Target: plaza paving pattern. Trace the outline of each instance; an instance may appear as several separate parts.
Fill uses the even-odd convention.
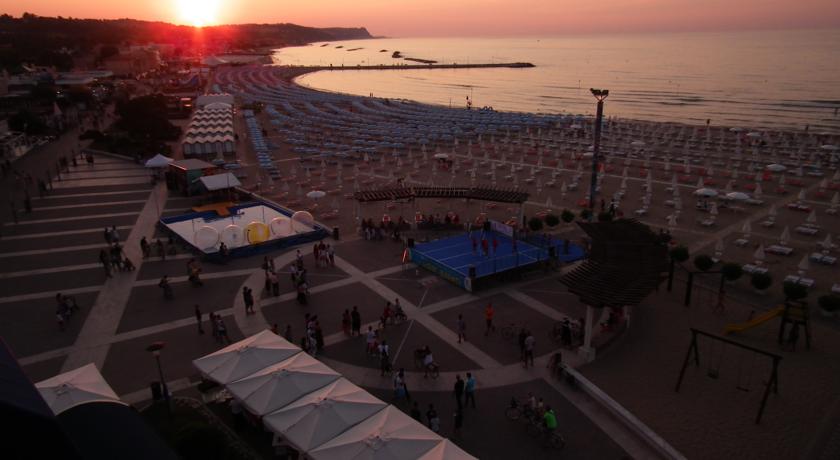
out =
[[[189,256],[181,249],[176,257],[141,259],[139,239],[162,237],[155,228],[158,212],[176,214],[190,208],[193,200],[168,195],[162,184],[152,187],[142,166],[116,158],[98,155],[94,166],[74,166],[45,198],[33,198],[33,212],[15,223],[5,222],[0,247],[0,334],[20,359],[30,377],[36,381],[93,361],[118,393],[133,403],[150,398],[149,383],[157,378],[154,361],[144,348],[153,341],[166,341],[162,365],[173,390],[193,388],[199,379],[190,361],[221,347],[209,333],[199,335],[192,305],[221,314],[234,341],[276,324],[282,329],[290,323],[295,340],[303,331],[303,313],[317,314],[324,330],[326,346],[318,358],[387,401],[391,400],[391,379],[380,375],[377,361],[364,354],[363,339],[346,337],[341,330],[341,312],[357,304],[364,326],[375,324],[386,300],[400,299],[410,320],[384,330],[397,366],[406,368],[411,395],[425,406],[433,402],[441,413],[443,435],[451,434],[454,403],[451,391],[455,375],[472,372],[478,379],[478,409],[467,409],[463,432],[455,442],[480,458],[558,458],[557,453],[544,450],[525,433],[524,425],[506,420],[503,410],[511,397],[533,392],[558,409],[561,430],[570,443],[561,458],[613,459],[654,457],[655,453],[583,393],[559,384],[547,375],[545,364],[554,347],[547,332],[558,319],[582,317],[585,310],[556,280],[557,272],[471,295],[401,261],[402,245],[389,241],[366,242],[346,233],[336,245],[336,267],[315,269],[310,248],[302,248],[312,284],[309,306],[297,305],[289,280],[281,275],[281,293],[275,297],[263,292],[262,256],[233,260],[225,265],[204,265],[204,287],[190,287],[184,275]],[[746,396],[719,389],[691,374],[683,391],[676,395],[672,388],[687,338],[686,326],[719,327],[724,320],[746,313],[735,310],[718,319],[702,309],[677,307],[675,299],[661,293],[641,306],[628,333],[599,359],[580,370],[689,458],[726,458],[736,451],[739,458],[777,458],[777,452],[792,455],[804,450],[834,394],[826,390],[840,385],[840,369],[822,372],[815,369],[826,364],[836,367],[837,334],[832,328],[818,328],[815,350],[785,357],[780,396],[771,398],[763,426],[751,425],[756,391]],[[490,301],[497,311],[496,325],[517,324],[531,329],[537,339],[537,366],[523,370],[515,340],[505,340],[498,331],[484,337],[483,308]],[[106,277],[96,255],[105,245],[102,230],[116,224],[137,271]],[[439,379],[425,379],[413,362],[413,350],[430,345],[443,370]],[[74,294],[81,308],[61,333],[55,321],[55,294]],[[260,297],[257,315],[245,315],[241,291],[246,284]],[[156,282],[166,273],[172,278],[176,298],[165,301]],[[459,313],[467,320],[467,341],[459,345],[455,329]],[[295,256],[293,250],[272,255],[282,273]],[[769,349],[767,334],[744,338]],[[578,368],[582,364],[573,352],[565,352],[568,363]],[[407,412],[407,403],[396,403]]]

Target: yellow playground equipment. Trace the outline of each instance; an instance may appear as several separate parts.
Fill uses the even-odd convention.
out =
[[[726,325],[724,332],[727,334],[735,332],[741,332],[759,325],[784,314],[785,310],[785,306],[779,306],[754,317],[749,321],[741,323],[734,323]]]
[[[806,349],[810,349],[811,334],[809,320],[808,308],[806,303],[799,301],[788,301],[783,304],[749,319],[748,321],[741,323],[734,323],[726,325],[724,332],[726,334],[742,332],[762,324],[777,317],[781,318],[777,341],[780,345],[784,345],[785,341],[795,349],[795,345],[799,335],[799,328],[802,327],[805,333]]]

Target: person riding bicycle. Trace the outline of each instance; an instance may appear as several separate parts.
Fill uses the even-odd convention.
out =
[[[393,316],[395,321],[403,321],[407,320],[407,316],[402,306],[399,301],[399,299],[397,299],[395,304],[394,305],[394,312]]]
[[[423,365],[425,373],[424,374],[424,378],[428,377],[429,372],[435,370],[438,366],[434,359],[430,349],[427,345],[424,349],[425,354],[423,360]]]
[[[543,417],[543,423],[545,431],[547,436],[551,435],[557,427],[557,420],[554,412],[550,406],[546,406],[545,414],[544,412]]]

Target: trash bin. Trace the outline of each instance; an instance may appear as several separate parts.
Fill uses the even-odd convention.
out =
[[[332,235],[334,240],[340,240],[339,227],[334,227],[332,231]]]

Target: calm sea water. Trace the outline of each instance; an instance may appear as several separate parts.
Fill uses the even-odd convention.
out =
[[[372,71],[323,71],[300,77],[298,83],[317,89],[361,95],[408,99],[434,104],[464,107],[470,94],[475,107],[491,106],[498,110],[550,113],[593,114],[595,105],[589,87],[610,89],[605,109],[606,116],[702,124],[709,118],[716,125],[780,129],[803,129],[807,124],[815,131],[840,132],[840,116],[835,113],[840,104],[840,30],[776,31],[725,33],[698,33],[497,39],[456,38],[448,39],[380,39],[316,44],[278,50],[273,57],[277,64],[350,66],[409,62],[391,57],[394,50],[406,57],[429,59],[444,63],[531,62],[537,67],[528,69],[406,70]]]

